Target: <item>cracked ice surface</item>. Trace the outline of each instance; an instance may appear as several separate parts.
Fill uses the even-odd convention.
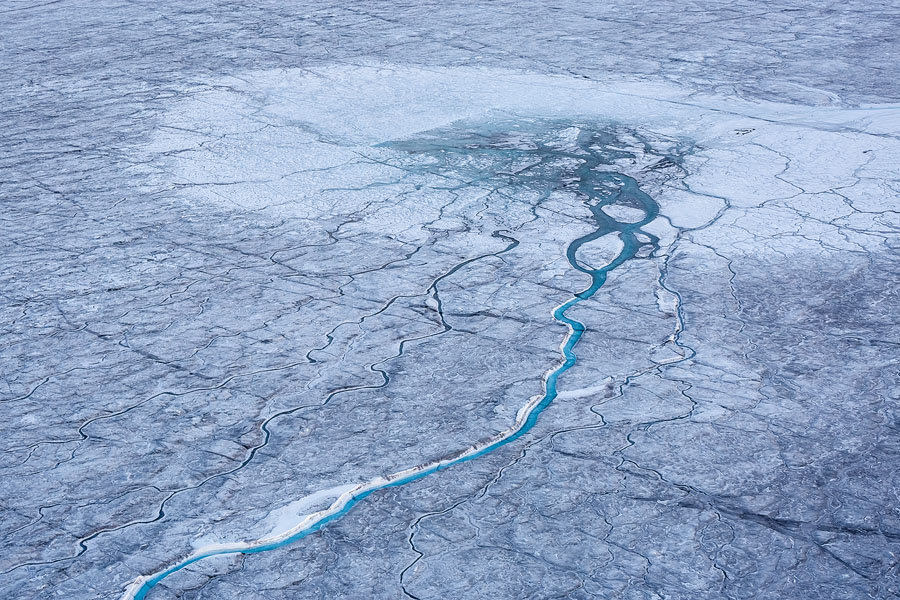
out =
[[[559,364],[567,327],[550,312],[590,285],[589,270],[614,265],[598,291],[565,313],[586,327],[554,400],[524,436],[485,455],[402,486],[378,490],[320,532],[266,553],[221,555],[185,566],[149,590],[148,598],[781,597],[885,598],[898,595],[897,354],[900,113],[885,53],[891,8],[842,6],[844,22],[806,6],[738,5],[714,12],[657,3],[636,20],[611,8],[491,6],[495,26],[468,24],[466,7],[376,7],[246,8],[12,3],[7,20],[4,102],[2,310],[3,473],[0,584],[4,598],[119,598],[134,578],[156,574],[203,549],[242,548],[290,528],[364,483],[448,457],[508,430]],[[626,228],[647,216],[644,193],[661,212],[629,241],[597,224]],[[554,35],[525,44],[515,32],[545,30],[549,21]],[[677,49],[679,28],[688,29],[700,50]],[[815,57],[843,42],[848,51],[829,62]]]

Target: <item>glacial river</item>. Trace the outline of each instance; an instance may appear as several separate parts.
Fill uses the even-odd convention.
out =
[[[544,374],[544,394],[533,398],[518,411],[514,424],[504,431],[480,443],[432,462],[403,470],[386,477],[378,477],[344,492],[326,509],[309,515],[287,532],[253,541],[207,547],[160,572],[133,581],[122,600],[142,600],[162,580],[192,564],[214,556],[268,552],[296,542],[340,518],[371,494],[387,488],[405,485],[435,473],[492,452],[519,439],[534,427],[542,412],[557,398],[559,378],[576,364],[575,348],[585,331],[585,325],[566,315],[570,308],[593,297],[605,285],[609,273],[637,255],[643,246],[657,248],[658,238],[640,230],[659,215],[659,206],[649,195],[641,191],[633,178],[607,169],[613,159],[627,153],[610,147],[613,141],[608,133],[580,130],[575,141],[578,150],[565,150],[541,144],[520,148],[492,145],[490,136],[475,134],[453,143],[421,142],[391,142],[381,146],[412,153],[452,153],[492,154],[507,159],[530,154],[536,155],[542,160],[566,160],[578,165],[567,175],[575,187],[576,197],[589,209],[595,230],[570,242],[566,251],[566,259],[573,269],[589,276],[591,285],[551,311],[553,318],[567,326],[568,332],[561,344],[562,361]],[[616,235],[621,242],[620,251],[606,264],[597,268],[581,264],[575,255],[583,245],[608,235]],[[644,216],[638,220],[618,221],[602,209],[616,204],[641,211]],[[559,186],[559,182],[544,182],[548,190]],[[494,237],[511,238],[494,231]]]

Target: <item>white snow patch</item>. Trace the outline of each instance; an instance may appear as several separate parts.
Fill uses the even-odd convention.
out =
[[[624,248],[624,244],[618,236],[612,235],[607,235],[594,240],[587,242],[577,249],[576,256],[576,260],[583,266],[594,269],[599,269],[605,267],[619,256]]]
[[[557,400],[575,399],[594,396],[608,390],[609,384],[613,381],[613,377],[607,377],[600,384],[593,386],[571,390],[560,391],[557,395]]]
[[[612,204],[601,208],[602,211],[614,219],[620,222],[634,223],[642,220],[645,216],[644,210],[619,204]]]
[[[675,227],[698,228],[707,239],[723,237],[735,250],[764,254],[777,250],[754,239],[758,230],[781,215],[760,215],[761,221],[739,224],[744,229],[704,228],[728,205],[749,210],[837,188],[854,195],[867,174],[879,179],[894,176],[900,104],[845,109],[838,106],[804,106],[699,94],[670,84],[616,80],[603,82],[537,73],[473,67],[424,68],[376,64],[335,65],[312,69],[255,71],[221,79],[221,85],[172,104],[156,137],[145,148],[152,155],[174,148],[194,148],[192,152],[172,153],[166,168],[196,201],[279,215],[316,218],[338,206],[363,204],[407,191],[411,184],[399,183],[395,151],[377,144],[463,121],[562,119],[608,123],[637,128],[657,136],[691,140],[699,145],[684,163],[688,174],[680,185],[657,191],[663,214]],[[417,229],[418,216],[383,210],[367,216],[367,223],[387,235],[402,237]],[[655,223],[642,229],[660,234],[663,249],[674,240],[672,228]],[[577,138],[579,128],[564,129],[553,143],[565,149]],[[779,251],[800,251],[805,245],[782,236]],[[620,206],[604,209],[616,218],[640,218]],[[818,232],[802,231],[812,245],[817,244]],[[860,193],[862,204],[876,195]],[[449,219],[437,227],[455,227]],[[259,121],[278,126],[259,128]],[[365,188],[374,181],[381,187]]]
[[[317,491],[277,509],[271,511],[263,522],[268,531],[267,537],[272,536],[279,536],[292,529],[305,517],[314,512],[327,508],[342,494],[355,488],[358,484],[347,484]]]

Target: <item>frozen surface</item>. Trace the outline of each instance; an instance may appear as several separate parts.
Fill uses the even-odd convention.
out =
[[[900,102],[894,3],[650,3],[635,5],[518,2],[378,4],[8,2],[0,10],[0,195],[0,264],[2,453],[0,598],[685,598],[888,598],[900,595],[900,455],[900,291]]]

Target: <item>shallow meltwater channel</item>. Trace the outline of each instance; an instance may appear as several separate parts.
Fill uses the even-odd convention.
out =
[[[566,315],[570,308],[593,297],[607,281],[608,274],[643,251],[651,253],[658,249],[658,238],[641,229],[659,216],[659,206],[630,176],[618,172],[617,166],[641,154],[677,164],[677,152],[662,157],[651,149],[650,145],[630,131],[631,146],[622,144],[617,130],[556,121],[514,122],[510,121],[485,125],[457,124],[404,140],[381,143],[377,151],[395,154],[399,167],[413,174],[439,176],[449,190],[459,191],[478,184],[502,189],[507,202],[529,202],[534,221],[550,196],[563,194],[582,214],[592,230],[569,241],[564,254],[573,276],[581,280],[588,276],[588,285],[551,311],[552,318],[569,328],[560,346],[562,360],[544,373],[544,394],[525,399],[512,424],[500,433],[428,463],[412,466],[387,476],[379,476],[342,492],[328,508],[304,516],[290,530],[255,540],[207,547],[154,575],[138,578],[128,589],[123,599],[143,599],[161,580],[194,563],[213,556],[267,552],[291,544],[315,532],[344,515],[365,498],[382,489],[404,485],[460,463],[485,455],[517,440],[532,429],[542,413],[557,397],[559,378],[576,364],[575,349],[585,330],[584,324]],[[616,236],[615,252],[599,267],[578,261],[578,249],[607,236]],[[509,243],[494,256],[510,251],[519,244],[516,230],[496,229],[489,234]],[[446,328],[438,293],[441,277],[432,284],[435,309]],[[464,268],[471,260],[454,267],[454,271]],[[618,220],[613,215],[627,216]]]

